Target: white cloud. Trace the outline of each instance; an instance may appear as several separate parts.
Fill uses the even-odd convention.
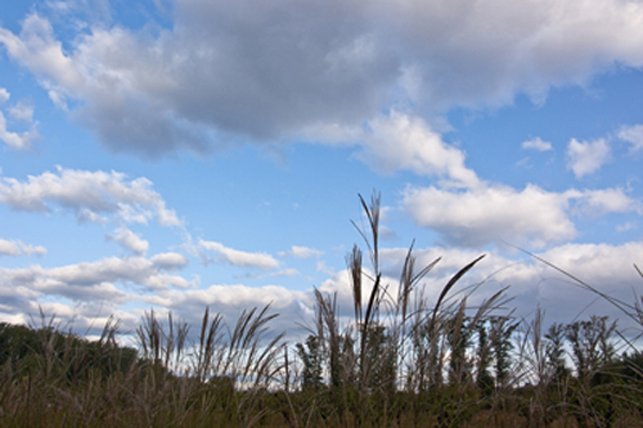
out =
[[[0,105],[1,105],[7,102],[10,98],[10,93],[4,88],[0,87]]]
[[[7,51],[11,56],[17,59],[33,72],[38,75],[46,76],[52,80],[43,83],[47,86],[57,86],[61,89],[50,89],[63,92],[69,88],[76,87],[83,79],[79,71],[75,69],[74,61],[65,55],[62,49],[62,44],[55,39],[52,26],[48,20],[35,15],[30,15],[24,20],[20,38],[4,28],[0,28],[0,42],[4,44]]]
[[[176,253],[161,253],[163,254],[158,254],[151,258],[152,263],[158,268],[164,270],[178,270],[183,268],[188,265],[188,261],[183,255]]]
[[[136,234],[124,226],[120,226],[115,231],[113,235],[108,235],[107,238],[116,242],[124,248],[138,255],[144,255],[147,251],[149,247],[149,243],[140,237],[140,235]]]
[[[74,301],[106,300],[116,303],[122,303],[127,300],[127,295],[108,281],[86,282],[76,282],[71,277],[63,275],[53,270],[46,270],[36,265],[25,269],[0,269],[0,278],[5,286],[15,290],[11,295],[17,300],[22,302],[21,305],[25,305],[24,300],[34,300],[49,297],[64,297]],[[67,283],[67,279],[72,280]]]
[[[381,116],[368,122],[368,129],[363,137],[362,150],[357,156],[373,165],[379,170],[389,173],[400,169],[409,170],[419,175],[442,177],[454,185],[470,187],[478,185],[479,181],[474,171],[465,166],[465,156],[463,152],[445,143],[439,134],[432,130],[426,122],[420,118],[393,111],[388,117]]]
[[[212,241],[208,241],[200,240],[198,246],[205,250],[217,253],[219,260],[240,267],[253,267],[267,270],[277,268],[279,265],[278,261],[268,254],[264,253],[250,252],[246,252],[233,249],[226,247],[220,243]]]
[[[24,121],[29,123],[33,122],[34,107],[32,102],[25,100],[20,100],[17,104],[8,109],[10,116],[16,120]]]
[[[643,150],[643,125],[635,125],[631,126],[622,127],[618,134],[619,138],[630,143],[631,143],[630,151],[633,152]]]
[[[91,220],[98,221],[102,219],[101,214],[113,214],[127,222],[146,223],[154,217],[162,226],[179,226],[180,222],[173,210],[168,209],[162,197],[152,189],[152,183],[144,177],[128,181],[125,174],[116,172],[90,171],[75,170],[58,167],[56,173],[46,172],[38,176],[29,176],[25,182],[12,178],[0,178],[0,201],[17,210],[30,211],[50,211],[52,204],[75,212],[79,220]]]
[[[212,285],[202,289],[190,288],[181,289],[164,287],[154,288],[147,285],[169,280],[160,266],[168,269],[185,264],[182,256],[176,253],[158,254],[150,260],[138,257],[123,259],[112,258],[53,269],[44,269],[37,265],[26,269],[0,269],[0,319],[24,320],[27,313],[37,314],[40,303],[47,314],[55,313],[62,320],[76,319],[84,326],[91,326],[91,319],[100,328],[103,318],[112,313],[123,319],[130,330],[134,330],[137,320],[131,312],[126,312],[119,306],[137,299],[161,312],[169,310],[192,324],[198,324],[206,306],[233,322],[241,311],[272,304],[272,312],[281,314],[270,325],[273,332],[285,331],[294,336],[305,333],[292,327],[314,322],[312,290],[296,291],[275,285],[252,287],[240,284],[230,285]],[[482,284],[467,300],[472,308],[501,288],[510,285],[508,296],[516,299],[506,305],[504,311],[518,306],[518,315],[529,318],[538,305],[547,311],[547,322],[571,322],[579,313],[582,319],[594,313],[623,318],[617,310],[590,292],[581,290],[569,279],[536,260],[519,255],[516,259],[506,258],[493,250],[460,281],[448,296],[464,297],[459,292],[472,285]],[[643,253],[643,243],[632,242],[621,245],[568,244],[537,254],[570,273],[588,282],[598,290],[623,299],[631,298],[631,288],[640,285],[640,278],[632,266]],[[423,296],[431,307],[446,283],[455,273],[479,255],[478,251],[429,247],[415,249],[418,269],[439,257],[443,258],[419,286],[425,286]],[[318,287],[322,292],[337,293],[341,315],[352,316],[352,298],[349,278],[345,270],[333,275]],[[394,299],[400,270],[407,248],[382,248],[380,261],[385,272],[384,283]],[[138,295],[124,292],[113,284],[140,284],[153,293]],[[48,302],[48,296],[65,296],[74,304]],[[365,300],[369,289],[365,284]],[[627,323],[618,323],[623,329]],[[580,312],[589,305],[585,313]]]
[[[587,190],[580,192],[573,190],[566,192],[566,195],[576,200],[579,207],[589,214],[600,215],[608,213],[621,213],[631,211],[643,212],[640,202],[635,201],[625,194],[624,190],[617,188],[593,190]]]
[[[243,277],[247,278],[254,279],[279,278],[288,277],[292,277],[302,275],[298,270],[292,268],[288,268],[282,270],[271,272],[267,274],[247,274]]]
[[[167,273],[169,271],[180,269],[188,262],[178,254],[169,253],[158,255],[151,259],[136,256],[125,258],[110,257],[93,262],[85,262],[47,269],[37,265],[19,269],[0,269],[0,297],[9,305],[17,307],[11,311],[0,308],[0,312],[8,312],[33,310],[35,302],[41,299],[46,301],[54,297],[58,298],[62,297],[81,304],[91,302],[103,302],[108,306],[118,305],[134,300],[140,296],[132,292],[126,292],[121,288],[132,288],[136,291],[157,293],[174,288],[185,289],[194,287],[198,282],[198,278],[189,281],[181,276]]]
[[[552,146],[550,142],[543,141],[540,137],[535,137],[522,143],[521,146],[524,149],[532,149],[541,152],[553,150]]]
[[[276,309],[290,305],[294,300],[304,298],[305,293],[289,290],[283,287],[277,286],[250,287],[242,285],[212,285],[204,289],[180,291],[174,290],[164,293],[168,298],[164,305],[172,307],[179,307],[186,303],[191,304],[197,303],[204,307],[207,305],[221,305],[236,309],[240,308],[247,309],[254,307],[261,307],[272,303]]]
[[[323,251],[318,250],[302,246],[293,245],[289,251],[279,253],[279,255],[283,257],[287,256],[291,256],[304,259],[311,258],[319,258],[323,255]]]
[[[18,240],[11,240],[11,241],[0,238],[0,255],[8,255],[12,256],[29,255],[27,256],[36,255],[43,255],[47,253],[47,249],[42,246],[34,246],[25,244]]]
[[[615,229],[619,232],[626,232],[631,230],[635,230],[637,227],[636,225],[631,222],[625,222],[627,223],[617,225]]]
[[[31,129],[22,133],[12,132],[7,129],[7,122],[4,114],[0,111],[0,141],[2,141],[10,147],[14,149],[27,149],[31,147],[33,142],[39,137],[39,135],[35,128],[35,125],[32,125]]]
[[[37,296],[27,299],[17,293],[10,297],[16,306],[5,306],[0,304],[0,321],[10,322],[16,324],[34,325],[39,326],[41,321],[38,316],[41,310],[45,315],[45,324],[52,317],[54,324],[65,329],[70,329],[78,334],[88,337],[94,336],[99,337],[110,316],[120,321],[120,331],[124,333],[135,331],[139,320],[135,315],[119,308],[116,302],[104,299],[86,302],[79,301],[67,303],[62,302],[38,301]]]
[[[553,248],[542,254],[542,258],[553,263],[558,267],[582,279],[600,290],[608,293],[619,289],[631,298],[632,287],[639,287],[641,280],[634,268],[633,264],[641,265],[641,254],[643,254],[643,242],[631,242],[618,246],[606,244],[568,244]]]
[[[29,101],[23,99],[18,101],[18,103],[8,109],[9,114],[13,119],[29,123],[29,130],[20,133],[14,132],[8,130],[7,120],[4,113],[0,112],[0,141],[2,141],[10,147],[17,150],[30,148],[35,141],[39,138],[39,134],[36,129],[38,123],[33,121],[33,104]],[[0,107],[10,99],[10,93],[4,88],[0,87]]]
[[[239,284],[234,285],[212,285],[204,289],[176,290],[169,290],[158,293],[154,296],[143,296],[142,300],[157,307],[161,306],[170,310],[188,322],[198,325],[206,307],[209,307],[211,314],[216,313],[223,315],[224,319],[228,324],[236,322],[241,312],[255,309],[260,310],[267,305],[270,305],[269,315],[277,313],[278,317],[268,324],[269,334],[285,333],[289,339],[299,340],[301,336],[305,331],[296,327],[313,319],[310,305],[312,301],[310,292],[290,290],[279,285],[270,285],[259,287],[251,287]]]
[[[586,175],[594,173],[597,171],[609,160],[611,153],[610,147],[605,139],[599,139],[592,142],[580,142],[573,138],[569,144],[567,152],[568,160],[568,168],[572,170],[577,178],[581,178]]]
[[[452,192],[432,187],[420,189],[408,189],[403,197],[405,207],[418,224],[438,231],[450,242],[463,245],[478,246],[501,240],[523,243],[527,242],[540,247],[549,241],[559,241],[572,238],[576,233],[574,225],[566,213],[568,201],[564,195],[547,192],[534,185],[528,185],[522,192],[509,187],[497,185],[459,192]]]
[[[5,255],[7,255],[16,256],[21,254],[21,250],[19,246],[19,244],[14,241],[9,241],[2,239],[0,239],[0,254]]]
[[[186,148],[202,152],[210,145],[235,143],[237,134],[260,140],[280,140],[316,125],[357,126],[389,108],[391,103],[410,104],[427,114],[440,115],[455,106],[494,107],[511,103],[517,93],[526,93],[541,101],[551,86],[582,84],[615,64],[633,67],[643,66],[643,5],[633,1],[580,2],[573,0],[550,2],[531,1],[518,5],[508,0],[485,0],[471,4],[438,1],[404,2],[388,0],[366,4],[352,0],[337,2],[317,0],[256,3],[250,0],[177,0],[170,30],[131,30],[108,21],[84,29],[63,47],[48,19],[34,14],[27,16],[19,35],[0,27],[0,40],[10,57],[34,73],[53,99],[62,106],[69,100],[80,100],[79,115],[109,148],[155,155]]]
[[[121,258],[112,257],[89,263],[82,263],[50,269],[43,272],[50,277],[67,285],[86,286],[105,283],[128,282],[146,287],[150,289],[164,289],[170,286],[184,288],[192,286],[190,282],[179,276],[165,274],[163,271],[168,270],[168,266],[143,257],[133,256],[135,257]],[[170,266],[170,270],[174,270],[177,266]]]
[[[30,125],[29,131],[19,132],[11,132],[7,127],[7,120],[4,114],[0,110],[0,140],[13,149],[19,150],[30,148],[33,142],[40,137],[36,128],[37,124],[33,120],[33,105],[25,100],[21,100],[14,106],[9,108],[9,113],[14,119],[28,122]],[[0,88],[0,106],[9,101],[11,95],[5,88]]]
[[[504,241],[519,245],[528,244],[537,247],[541,247],[548,243],[555,243],[576,237],[576,228],[570,216],[576,211],[599,215],[614,212],[641,211],[641,206],[625,194],[622,189],[587,190],[581,191],[573,189],[560,193],[548,192],[534,185],[528,185],[521,191],[503,185],[486,185],[463,191],[449,191],[434,187],[422,188],[410,188],[405,192],[403,203],[405,208],[419,225],[430,228],[440,233],[448,242],[453,244],[477,247],[495,242]]]

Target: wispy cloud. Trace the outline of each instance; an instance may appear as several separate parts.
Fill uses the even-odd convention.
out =
[[[19,240],[7,240],[0,238],[0,255],[8,255],[12,256],[29,255],[27,256],[36,255],[43,255],[47,253],[47,249],[42,246],[37,246],[29,245],[25,244]]]
[[[219,260],[240,267],[252,267],[267,270],[277,268],[279,265],[278,261],[268,254],[256,252],[246,252],[226,247],[222,244],[217,242],[211,241],[200,240],[198,246],[203,249],[217,254]],[[206,258],[206,262],[211,259]]]
[[[529,149],[538,151],[543,152],[553,150],[552,146],[550,142],[543,141],[540,137],[535,137],[522,143],[521,146],[524,149]]]
[[[297,258],[307,259],[308,258],[318,258],[323,255],[323,251],[318,250],[303,246],[293,245],[290,250],[284,252],[280,252],[279,256],[283,257],[290,256]]]
[[[116,229],[112,235],[107,235],[106,238],[116,242],[124,248],[138,255],[144,255],[147,251],[149,247],[149,242],[141,238],[140,235],[136,234],[126,227],[125,226],[121,226]]]
[[[630,151],[633,152],[637,152],[643,150],[643,125],[635,125],[622,127],[618,133],[618,137],[622,140],[629,142],[631,144]]]

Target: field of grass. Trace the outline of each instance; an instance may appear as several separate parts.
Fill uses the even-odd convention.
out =
[[[363,267],[363,253],[356,245],[347,257],[354,300],[353,316],[349,321],[339,316],[336,297],[315,290],[315,317],[307,339],[291,345],[269,327],[276,316],[269,307],[246,310],[233,325],[226,325],[221,315],[204,310],[201,325],[191,327],[170,317],[162,320],[151,310],[142,320],[136,332],[138,343],[137,349],[120,346],[118,321],[108,322],[99,341],[91,341],[61,331],[43,315],[40,327],[0,324],[0,427],[222,427],[277,426],[304,427],[630,427],[643,426],[643,353],[627,340],[608,317],[595,316],[568,324],[554,324],[544,329],[541,310],[529,321],[515,319],[510,312],[496,310],[509,302],[504,289],[473,309],[467,306],[467,295],[452,296],[453,286],[483,258],[479,257],[453,274],[434,303],[423,298],[421,282],[437,262],[418,268],[411,247],[395,290],[383,283],[379,263],[379,195],[368,201],[362,200],[370,229],[360,231],[368,249],[369,275]],[[609,300],[639,324],[643,333],[643,312],[640,305]],[[601,293],[578,281],[592,292]]]

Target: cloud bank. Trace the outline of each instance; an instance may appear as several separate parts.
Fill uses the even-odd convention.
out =
[[[381,1],[367,4],[355,1],[288,0],[258,4],[249,0],[176,0],[173,5],[170,29],[151,25],[137,31],[105,22],[90,24],[85,31],[72,30],[73,37],[63,45],[59,32],[46,17],[33,13],[24,20],[20,34],[0,27],[0,42],[10,57],[36,75],[56,104],[73,110],[110,149],[154,156],[185,148],[199,153],[244,139],[279,141],[316,124],[354,126],[373,119],[379,111],[400,103],[437,116],[456,106],[484,108],[509,104],[519,92],[541,101],[551,86],[587,83],[593,75],[616,65],[635,67],[643,66],[643,4],[633,1],[578,2],[573,0],[550,2],[530,1],[519,5],[507,0],[485,0],[470,4],[426,0],[418,2]]]

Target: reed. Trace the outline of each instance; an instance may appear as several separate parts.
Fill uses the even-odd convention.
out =
[[[364,251],[356,244],[346,258],[352,296],[352,318],[343,316],[336,294],[326,294],[313,288],[315,315],[306,337],[292,345],[270,327],[278,315],[268,307],[245,309],[233,323],[206,307],[200,324],[194,328],[170,314],[161,318],[153,309],[144,314],[136,331],[136,347],[123,347],[118,321],[110,317],[97,341],[92,342],[71,333],[71,326],[63,326],[44,314],[30,326],[0,324],[0,427],[115,427],[252,427],[444,427],[453,426],[542,427],[549,426],[592,427],[641,426],[643,415],[643,353],[604,315],[546,327],[544,310],[538,309],[531,320],[515,318],[506,287],[473,307],[468,304],[484,283],[463,284],[469,272],[485,260],[483,254],[458,270],[442,286],[434,302],[428,298],[427,278],[441,259],[419,267],[412,242],[408,249],[396,284],[389,284],[382,271],[380,252],[380,195],[374,193],[369,201],[359,197],[367,222],[363,229],[356,226],[365,246]],[[564,272],[581,287],[606,299],[643,327],[642,301],[622,302]]]

